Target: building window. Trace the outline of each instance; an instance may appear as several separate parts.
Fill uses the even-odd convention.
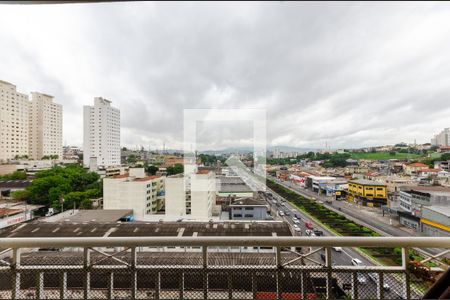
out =
[[[236,218],[241,218],[242,216],[242,214],[234,214],[233,217]]]
[[[252,207],[246,207],[245,210],[254,210],[254,208]]]
[[[245,217],[247,218],[251,218],[254,216],[251,214],[245,214]]]

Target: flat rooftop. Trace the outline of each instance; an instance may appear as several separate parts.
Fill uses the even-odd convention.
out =
[[[287,223],[274,221],[264,222],[231,222],[227,221],[225,222],[142,222],[119,223],[75,223],[71,222],[57,223],[48,223],[42,222],[28,223],[24,223],[18,226],[6,228],[0,231],[0,238],[29,237],[125,237],[160,237],[164,236],[177,237],[210,236],[293,236]]]
[[[248,185],[239,177],[217,177],[216,179],[218,183],[218,188],[219,192],[248,192],[252,192],[252,191]]]
[[[386,184],[383,184],[383,183],[371,180],[363,179],[358,179],[354,180],[350,180],[349,183],[364,185],[381,186],[386,186]]]

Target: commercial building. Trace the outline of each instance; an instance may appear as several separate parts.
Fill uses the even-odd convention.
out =
[[[348,183],[348,187],[347,200],[353,202],[359,202],[363,205],[370,206],[374,206],[378,207],[387,204],[387,187],[386,185],[376,181],[361,179],[356,180],[350,180]]]
[[[59,159],[63,159],[62,138],[62,105],[53,102],[54,97],[49,95],[36,92],[32,92],[29,113],[29,157],[33,159],[40,159],[45,156],[51,156],[56,155]]]
[[[267,212],[269,209],[267,202],[257,199],[253,197],[242,198],[238,199],[229,205],[230,211],[230,219],[235,220],[267,220],[268,216]]]
[[[446,205],[445,206],[439,205],[433,205],[428,207],[424,207],[422,212],[421,223],[421,230],[425,235],[430,236],[437,236],[450,237],[450,206]]]
[[[4,162],[14,158],[17,156],[24,156],[29,154],[29,147],[28,143],[29,139],[29,103],[27,95],[19,92],[16,90],[16,86],[10,83],[0,80],[0,162]]]
[[[214,172],[210,171],[198,172],[188,175],[179,174],[177,175],[167,177],[165,181],[166,192],[165,195],[165,214],[168,219],[175,218],[182,218],[200,220],[208,220],[212,218],[213,205],[215,205],[216,193],[216,182]]]
[[[399,212],[398,210],[400,224],[417,230],[421,229],[420,225],[423,209],[430,206],[450,206],[450,188],[439,186],[418,186],[414,187],[403,188],[399,193]]]
[[[443,130],[438,134],[434,136],[431,140],[431,145],[434,146],[450,146],[450,128],[446,128]]]
[[[145,215],[155,214],[164,206],[164,178],[157,176],[147,176],[145,173],[143,168],[131,168],[128,174],[120,175],[113,177],[103,179],[103,208],[108,210],[113,209],[132,209],[135,219],[143,219]]]
[[[99,97],[95,97],[93,106],[84,106],[84,126],[83,163],[85,167],[90,167],[91,163],[95,163],[96,165],[105,167],[113,165],[120,165],[121,161],[120,142],[120,112],[118,109],[111,106],[111,101]]]

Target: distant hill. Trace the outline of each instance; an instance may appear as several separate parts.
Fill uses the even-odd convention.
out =
[[[227,148],[219,150],[212,150],[202,151],[199,153],[210,154],[228,154],[233,153],[246,154],[251,153],[253,152],[253,148],[249,147],[229,147],[231,148]],[[296,152],[305,153],[311,151],[317,151],[317,149],[307,148],[302,148],[287,146],[268,146],[267,149],[269,151],[273,151],[277,150],[281,152]]]

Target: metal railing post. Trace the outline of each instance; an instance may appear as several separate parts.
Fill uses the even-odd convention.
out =
[[[384,274],[383,272],[380,272],[376,274],[378,274],[378,278],[377,285],[378,283],[377,294],[377,298],[380,299],[384,299]]]
[[[12,296],[11,294],[12,299],[15,299],[20,298],[20,289],[21,283],[20,272],[17,271],[18,267],[20,267],[20,259],[21,249],[19,248],[13,248],[12,254],[13,252],[11,267],[10,265],[12,272],[12,286],[13,284],[12,291]]]
[[[232,286],[232,272],[228,272],[228,283],[227,281],[228,287],[228,299],[233,299]]]
[[[256,299],[257,293],[257,283],[256,276],[255,272],[252,272],[252,295],[253,299]]]
[[[410,263],[409,256],[409,248],[405,247],[402,247],[402,267],[404,272],[405,278],[405,298],[407,299],[411,299],[411,287],[409,269],[409,261]]]
[[[36,298],[39,299],[44,299],[44,273],[42,272],[38,272],[36,275]]]
[[[179,293],[180,295],[180,299],[183,300],[185,298],[184,291],[184,272],[182,272],[180,276],[180,289]]]
[[[203,294],[204,299],[207,299],[208,297],[208,269],[208,257],[207,246],[203,246],[202,248],[203,266],[203,285],[204,291],[203,289],[204,296]]]
[[[276,247],[276,264],[277,268],[276,275],[276,292],[277,300],[281,299],[282,297],[281,293],[282,294],[280,282],[281,272],[282,265],[281,252],[281,247]]]
[[[107,299],[113,299],[114,297],[114,272],[110,272],[109,275],[107,286]]]
[[[353,271],[351,274],[352,278],[352,294],[351,298],[354,299],[359,299],[358,296],[358,288],[357,271]]]
[[[84,259],[83,260],[85,276],[84,281],[85,279],[84,286],[84,298],[85,300],[90,299],[90,268],[91,270],[90,264],[91,266],[90,257],[90,249],[87,247],[86,246],[83,250],[83,255]]]
[[[326,247],[325,250],[325,265],[327,269],[327,276],[326,281],[327,279],[326,297],[327,299],[331,299],[333,298],[332,291],[332,260],[331,249],[330,247]]]
[[[157,273],[156,280],[155,295],[155,299],[160,299],[161,280],[161,273],[159,270]]]
[[[137,262],[137,251],[136,247],[132,247],[130,248],[131,254],[131,269],[130,267],[132,274],[132,280],[131,295],[131,299],[136,299],[137,295],[137,268],[136,270]]]
[[[67,272],[62,272],[60,280],[61,280],[60,291],[60,298],[61,300],[66,299],[67,287]]]

